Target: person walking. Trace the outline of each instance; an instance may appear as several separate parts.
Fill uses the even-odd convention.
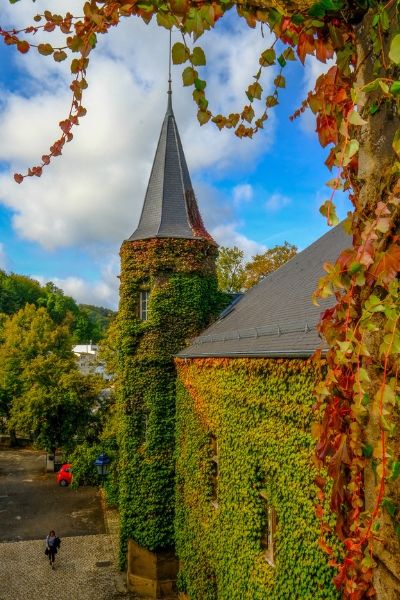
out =
[[[60,545],[61,541],[56,535],[54,530],[51,530],[49,534],[47,535],[46,540],[46,546],[45,553],[48,557],[51,568],[54,569],[55,556]]]

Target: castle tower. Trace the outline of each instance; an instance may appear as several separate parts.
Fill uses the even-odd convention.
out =
[[[122,559],[125,555],[127,539],[133,539],[137,546],[156,553],[168,549],[173,550],[174,486],[175,395],[176,377],[173,356],[214,319],[226,301],[218,291],[215,269],[217,246],[205,229],[199,212],[172,107],[171,94],[169,90],[167,108],[160,135],[139,224],[129,239],[123,242],[120,253],[121,259],[119,326],[120,387],[118,404],[119,416],[121,544]]]

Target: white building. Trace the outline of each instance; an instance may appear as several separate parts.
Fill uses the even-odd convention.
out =
[[[72,350],[75,355],[77,359],[78,366],[81,373],[86,375],[98,373],[99,374],[104,375],[104,370],[103,366],[99,364],[97,359],[98,351],[98,346],[91,343],[87,344],[82,344],[74,346]]]

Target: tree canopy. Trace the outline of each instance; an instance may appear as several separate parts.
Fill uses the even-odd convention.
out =
[[[33,436],[38,446],[53,452],[59,446],[71,445],[83,435],[93,417],[91,410],[95,405],[100,391],[100,382],[97,378],[84,376],[78,370],[75,358],[71,350],[71,336],[67,326],[55,324],[45,309],[29,304],[5,320],[1,332],[0,355],[0,408],[2,416],[7,419],[7,426],[10,431],[17,430]]]
[[[225,292],[232,293],[237,293],[249,289],[255,285],[263,278],[281,266],[297,253],[297,247],[286,242],[282,245],[278,245],[265,251],[264,253],[254,255],[251,260],[246,263],[244,259],[244,252],[237,247],[223,247],[219,248],[219,253],[216,265],[217,269],[218,284],[220,289]]]
[[[49,282],[42,286],[39,282],[29,277],[13,273],[8,274],[0,269],[0,312],[10,316],[28,304],[32,304],[38,307],[44,307],[56,324],[67,323],[73,336],[73,343],[87,343],[91,340],[95,343],[102,339],[114,314],[112,310],[90,305],[80,305],[71,297],[64,294],[63,290],[59,288],[53,283]]]

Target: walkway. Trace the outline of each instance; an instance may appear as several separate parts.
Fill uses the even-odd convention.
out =
[[[0,600],[126,600],[132,597],[126,594],[123,578],[116,568],[115,543],[114,534],[98,534],[63,538],[59,553],[56,558],[55,571],[51,570],[47,558],[44,553],[44,540],[36,540],[0,543]]]

